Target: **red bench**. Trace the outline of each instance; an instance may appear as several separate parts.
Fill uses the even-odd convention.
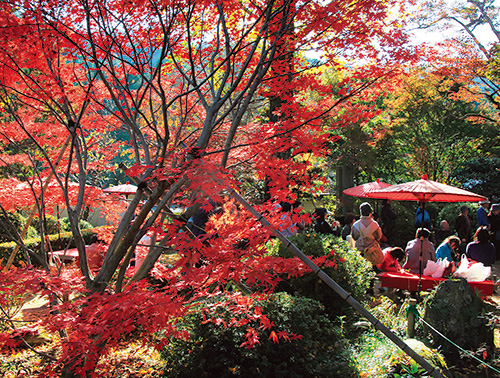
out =
[[[407,272],[403,273],[389,272],[383,272],[376,275],[381,281],[381,286],[385,287],[389,287],[416,292],[418,289],[419,275]],[[481,296],[489,296],[493,295],[494,285],[494,281],[486,281],[468,282],[470,286],[478,291]],[[445,278],[435,278],[422,275],[421,280],[421,291],[430,291],[442,282],[446,280]]]
[[[58,258],[62,263],[69,262],[75,261],[78,257],[78,251],[76,248],[72,248],[65,251],[66,250],[61,250],[50,252],[51,255]]]

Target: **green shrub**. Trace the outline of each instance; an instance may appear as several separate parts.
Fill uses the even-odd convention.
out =
[[[63,218],[61,218],[60,221],[62,231],[66,232],[70,232],[71,230],[69,219],[70,218],[65,217]],[[88,221],[81,219],[79,222],[79,227],[81,230],[88,229],[92,228],[92,225]]]
[[[21,234],[23,228],[27,220],[18,212],[10,213],[9,211],[7,214],[7,220],[4,214],[0,215],[0,243],[8,242],[11,241],[11,237],[15,237],[16,233]],[[26,235],[26,238],[30,238],[38,236],[37,230],[32,226],[30,226]]]
[[[51,235],[52,234],[57,234],[63,231],[60,221],[57,217],[52,215],[47,214],[42,218],[43,222],[43,227],[45,234]],[[32,220],[31,224],[37,231],[40,235],[41,230],[40,219],[37,214]]]
[[[340,238],[332,235],[313,234],[301,234],[289,238],[306,256],[319,257],[326,256],[326,262],[321,267],[330,277],[355,298],[360,299],[365,293],[370,284],[370,280],[375,276],[371,264],[361,257],[358,251],[350,248],[347,243]],[[350,306],[341,299],[330,287],[311,272],[303,276],[289,278],[282,276],[283,281],[277,286],[277,291],[284,291],[294,295],[301,295],[318,300],[325,306],[328,313],[333,317],[346,314],[351,311]],[[271,248],[271,252],[285,258],[291,258],[295,256],[283,245],[279,244],[276,249],[276,244]],[[333,261],[333,266],[324,266]]]
[[[49,235],[47,236],[53,250],[61,250],[67,247],[70,248],[74,248],[75,244],[72,240],[73,236],[71,232],[60,233],[62,234]],[[0,243],[0,259],[5,263],[16,246],[15,242]],[[35,238],[23,240],[26,247],[39,254],[41,250],[41,240],[39,236]],[[100,227],[95,228],[90,228],[81,230],[83,238],[86,244],[88,244],[92,235],[95,234]],[[14,263],[25,260],[23,254],[20,250],[16,255]],[[105,228],[109,226],[101,226]]]
[[[304,233],[289,237],[289,240],[293,242],[302,252],[308,256],[319,257],[325,255],[325,249],[323,245],[323,241],[327,239],[320,234],[314,233]],[[280,243],[278,246],[278,255],[281,257],[290,258],[295,256],[286,246]],[[335,238],[337,241],[338,239],[336,236]]]
[[[277,333],[281,331],[301,335],[301,339],[281,340],[275,344],[270,338],[270,330],[263,330],[258,323],[251,323],[243,327],[233,327],[204,321],[202,309],[213,304],[215,300],[205,303],[200,303],[196,311],[182,319],[177,325],[180,331],[186,331],[190,335],[188,340],[172,339],[163,351],[162,356],[167,364],[165,376],[170,378],[193,377],[285,377],[289,378],[316,377],[343,377],[356,376],[350,356],[346,352],[346,344],[341,336],[339,328],[333,325],[323,311],[323,307],[316,301],[310,299],[290,296],[281,292],[257,303],[274,325],[273,330]],[[248,327],[253,327],[260,334],[259,343],[252,348],[241,347]],[[222,304],[217,310],[217,317],[229,323],[236,315],[227,310],[228,302],[220,296],[217,301]]]
[[[407,242],[415,237],[415,217],[417,206],[416,202],[408,201],[394,201],[390,204],[397,213],[393,239],[393,245],[398,246],[402,248],[406,248]]]
[[[45,233],[51,235],[57,234],[59,233],[70,232],[71,230],[69,219],[68,217],[59,218],[55,216],[46,214],[44,224]],[[79,222],[79,229],[88,229],[93,227],[88,221],[81,219]],[[32,225],[39,231],[40,229],[40,220],[38,216],[33,217]]]

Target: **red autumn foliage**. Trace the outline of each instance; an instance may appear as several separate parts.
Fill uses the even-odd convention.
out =
[[[50,209],[56,204],[66,206],[76,246],[79,252],[78,266],[68,266],[60,271],[45,266],[45,271],[32,267],[10,269],[0,275],[1,291],[32,292],[53,300],[53,314],[40,325],[61,334],[60,355],[43,373],[52,377],[62,364],[64,374],[82,374],[93,371],[100,358],[129,335],[147,341],[154,332],[164,330],[165,337],[176,334],[174,320],[184,314],[195,301],[203,299],[229,282],[243,283],[255,291],[272,291],[282,274],[301,275],[309,269],[295,260],[268,256],[263,244],[273,232],[227,198],[227,187],[245,191],[245,178],[267,182],[266,200],[254,205],[276,227],[281,227],[282,215],[275,210],[280,200],[296,200],[296,190],[318,192],[318,177],[308,175],[314,163],[304,155],[326,155],[332,137],[326,125],[335,127],[375,116],[374,108],[357,106],[352,100],[412,55],[405,47],[400,21],[386,16],[391,4],[372,1],[357,2],[196,0],[168,1],[73,1],[66,4],[50,0],[31,2],[13,0],[0,4],[0,60],[3,68],[0,78],[0,137],[5,161],[25,165],[17,174],[0,180],[0,205],[6,210],[21,211],[33,205]],[[114,225],[102,263],[99,255],[86,249],[77,224],[87,206],[102,209]],[[129,202],[111,200],[88,183],[114,170],[118,161],[130,166],[126,173],[140,185],[137,193]],[[224,204],[222,213],[209,220],[204,237],[194,237],[185,227],[187,219],[199,209],[211,210],[208,199]],[[342,78],[338,84],[327,84],[303,53],[312,45],[324,50],[324,67]],[[231,310],[241,314],[240,320],[227,326],[247,327],[245,319],[260,318],[262,327],[272,329],[265,316],[249,310],[249,297]],[[146,233],[152,236],[153,243],[140,267],[129,267],[137,244]],[[251,347],[259,342],[254,328],[248,327],[243,347]],[[300,335],[274,333],[272,340],[292,340]],[[171,213],[172,204],[184,210],[183,218]],[[177,260],[165,263],[165,254],[176,254]],[[42,192],[43,182],[51,177],[48,188]],[[348,111],[336,112],[340,103]],[[353,63],[348,67],[340,63],[347,60]],[[155,340],[160,347],[166,340]]]

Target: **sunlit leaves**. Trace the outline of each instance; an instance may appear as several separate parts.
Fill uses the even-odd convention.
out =
[[[74,1],[67,3],[51,0],[36,2],[14,1],[0,5],[0,61],[4,69],[0,78],[1,125],[0,134],[5,161],[31,165],[33,178],[18,173],[16,179],[1,182],[0,200],[5,208],[30,205],[43,198],[47,208],[63,202],[77,219],[88,205],[101,208],[112,226],[100,235],[111,246],[106,250],[89,252],[90,270],[86,270],[83,242],[74,226],[75,240],[80,249],[79,266],[65,267],[59,277],[34,271],[19,282],[21,287],[35,291],[31,286],[35,277],[46,286],[46,295],[74,295],[57,309],[61,312],[47,320],[47,326],[56,331],[70,330],[61,343],[60,360],[76,372],[91,371],[101,355],[131,333],[143,339],[161,329],[173,333],[172,324],[197,299],[207,297],[230,285],[257,291],[272,291],[283,275],[298,276],[309,270],[299,261],[270,256],[264,247],[273,229],[264,227],[230,198],[228,188],[241,190],[246,178],[267,184],[266,201],[255,205],[277,229],[284,224],[277,206],[280,200],[295,201],[300,193],[318,192],[322,177],[312,171],[337,137],[329,129],[356,122],[364,126],[378,113],[367,97],[362,103],[354,98],[409,54],[402,46],[405,39],[393,17],[387,17],[390,2],[336,2],[203,0],[157,1]],[[88,186],[118,167],[141,186],[134,200],[96,194]],[[235,322],[246,330],[245,348],[258,344],[257,329],[261,326],[270,333],[272,325],[235,290],[235,303],[230,310],[240,316]],[[338,83],[324,83],[303,54],[305,48],[313,46],[323,48],[326,66],[339,72]],[[209,211],[221,206],[209,219],[203,237],[195,237],[183,226],[198,209]],[[140,267],[131,268],[128,259],[136,252],[151,274],[150,280],[139,280]],[[145,233],[157,242],[150,248],[136,245]],[[50,171],[55,177],[42,197],[40,191]],[[272,340],[286,341],[294,337],[276,330]],[[346,68],[338,62],[350,62],[349,74],[342,74]],[[251,325],[248,319],[258,320],[260,326]],[[292,214],[293,221],[308,219]],[[17,201],[7,196],[15,191]],[[182,213],[172,214],[173,207]]]

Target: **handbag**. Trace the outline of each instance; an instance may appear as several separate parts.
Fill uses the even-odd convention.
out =
[[[376,242],[367,247],[364,251],[364,257],[373,265],[378,265],[382,263],[384,259],[384,255],[380,246],[378,242]]]

